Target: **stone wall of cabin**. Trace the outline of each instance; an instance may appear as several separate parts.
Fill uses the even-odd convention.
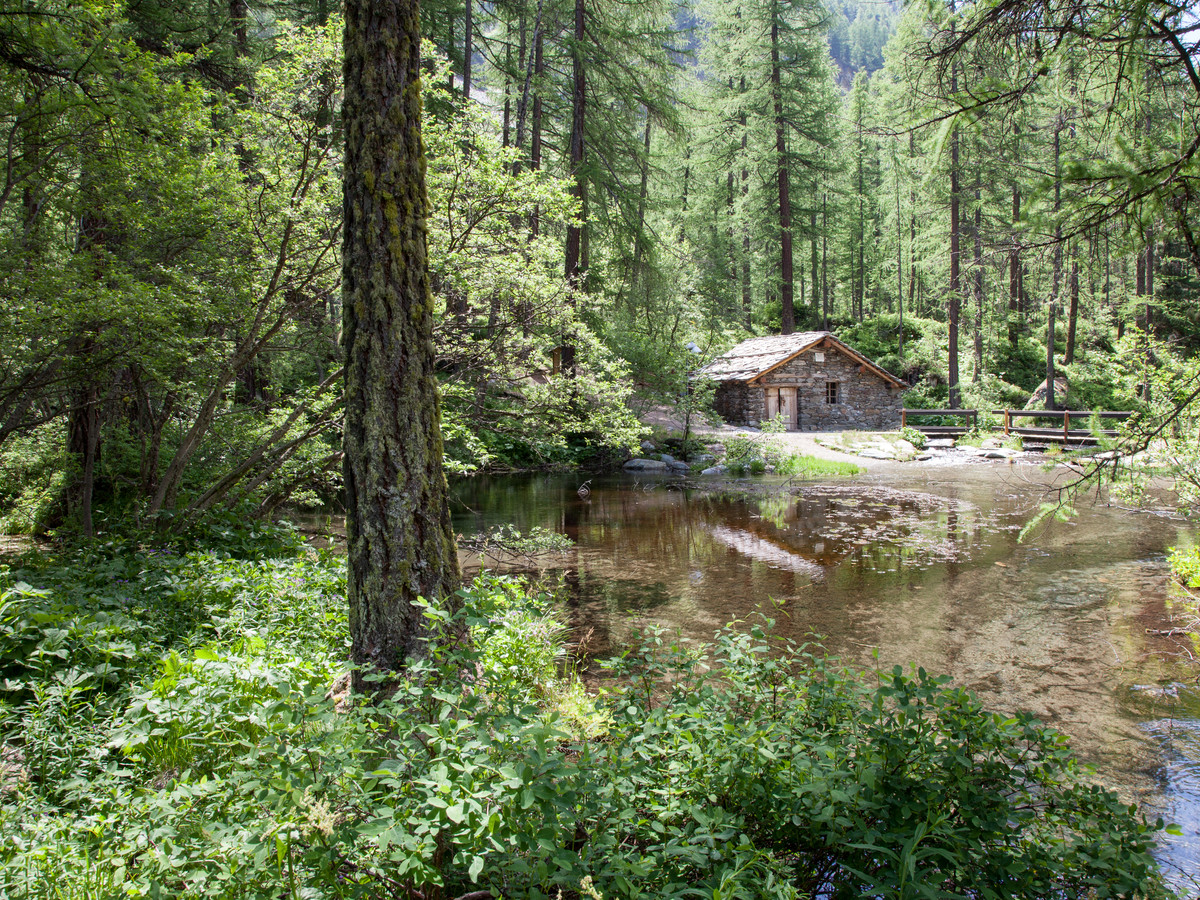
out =
[[[902,389],[893,387],[869,370],[861,371],[859,363],[835,350],[824,350],[824,362],[817,363],[811,349],[761,379],[761,384],[750,385],[740,382],[726,382],[718,385],[714,398],[714,409],[727,423],[758,427],[766,413],[765,387],[796,386],[799,400],[799,431],[894,430],[900,428],[900,411],[902,407]],[[838,403],[826,403],[826,386],[830,381],[838,383]]]
[[[727,423],[735,425],[747,425],[753,421],[756,427],[762,416],[762,407],[765,402],[761,388],[751,388],[743,382],[723,382],[718,384],[714,395],[713,406],[718,415]]]
[[[801,431],[880,430],[894,430],[900,428],[900,411],[903,405],[901,389],[893,387],[869,370],[861,370],[858,362],[833,349],[825,349],[823,362],[815,362],[814,351],[809,350],[759,380],[765,386],[797,386],[799,398],[799,427]],[[838,403],[826,403],[826,385],[830,382],[838,383]]]

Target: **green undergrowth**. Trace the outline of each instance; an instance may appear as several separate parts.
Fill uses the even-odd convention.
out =
[[[431,651],[373,705],[326,697],[348,654],[342,559],[309,550],[283,534],[270,534],[271,555],[117,545],[25,558],[6,569],[0,601],[0,724],[4,733],[0,820],[0,895],[10,898],[454,898],[484,890],[496,897],[1130,897],[1158,892],[1151,825],[1081,775],[1062,738],[1027,718],[988,714],[970,693],[921,672],[860,673],[774,636],[769,623],[733,623],[705,647],[684,647],[651,629],[608,664],[612,676],[600,697],[586,693],[564,656],[564,629],[552,603],[511,580],[485,575],[460,594],[456,611],[425,605]]]
[[[1189,548],[1170,548],[1168,558],[1172,570],[1175,575],[1186,587],[1194,589],[1200,588],[1200,544]]]
[[[776,436],[783,430],[782,421],[778,419],[774,422],[764,423],[762,434],[757,436],[745,435],[732,435],[725,439],[725,453],[724,462],[730,474],[738,476],[746,474],[761,475],[770,470],[777,474],[805,478],[847,477],[859,474],[863,469],[852,463],[826,460],[804,454],[790,453]]]

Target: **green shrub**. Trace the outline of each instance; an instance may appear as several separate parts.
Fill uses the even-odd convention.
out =
[[[1185,549],[1169,548],[1168,557],[1171,568],[1178,579],[1190,588],[1200,588],[1200,545]]]
[[[490,687],[523,703],[535,703],[550,695],[560,680],[560,665],[565,658],[564,641],[568,630],[554,614],[547,599],[528,597],[516,582],[482,575],[476,582],[467,600],[486,616],[486,621],[475,625],[472,634],[477,643],[484,671],[488,674]]]
[[[560,664],[562,631],[545,604],[512,580],[484,577],[462,593],[458,610],[422,606],[433,636],[427,656],[389,684],[385,699],[337,708],[324,695],[347,652],[341,559],[306,552],[277,559],[233,559],[211,554],[157,555],[128,551],[83,571],[72,557],[29,561],[16,599],[21,623],[0,661],[23,681],[3,702],[6,748],[22,748],[27,777],[0,796],[0,894],[13,900],[166,896],[186,898],[445,896],[488,890],[497,896],[709,897],[879,896],[1130,897],[1156,888],[1152,828],[1110,794],[1086,783],[1060,737],[1025,716],[1006,718],[985,712],[971,693],[920,672],[877,675],[852,671],[772,637],[769,626],[730,625],[708,648],[683,647],[652,630],[609,665],[616,679],[601,699],[588,698],[576,680],[550,684]],[[81,676],[76,662],[50,652],[59,645],[83,661],[103,658],[106,646],[124,639],[149,649],[126,658],[117,682]],[[138,631],[93,628],[103,603],[123,593],[139,598]],[[28,610],[72,597],[66,644],[45,644],[56,624]],[[46,649],[29,664],[12,657],[30,646]],[[162,610],[178,598],[189,612],[173,619]]]
[[[748,465],[751,460],[761,458],[761,446],[758,440],[752,437],[741,435],[731,435],[724,440],[726,465],[732,468],[735,465]]]
[[[926,436],[921,432],[910,426],[906,426],[901,430],[900,434],[902,438],[912,444],[916,449],[921,450],[925,448],[926,444]]]

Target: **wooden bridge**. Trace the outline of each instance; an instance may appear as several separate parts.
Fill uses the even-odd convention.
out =
[[[1089,427],[1071,428],[1072,418],[1077,423],[1088,425],[1092,419],[1123,421],[1135,414],[1129,411],[1013,410],[994,410],[997,415],[1003,415],[1005,435],[1016,434],[1027,440],[1050,443],[1096,443],[1096,433]],[[1061,421],[1060,427],[1014,424],[1013,420],[1020,417]],[[1098,434],[1109,437],[1116,437],[1119,433],[1116,428],[1100,428]]]
[[[1004,410],[991,411],[1003,418],[1005,436],[1014,434],[1035,442],[1074,444],[1096,443],[1096,436],[1089,427],[1071,427],[1072,419],[1077,424],[1090,424],[1092,419],[1124,421],[1134,414],[1128,411],[1033,410]],[[901,409],[901,428],[912,426],[923,434],[935,437],[959,437],[978,426],[978,409]],[[928,425],[909,422],[912,417],[937,417],[941,419],[957,418],[961,423]],[[1022,417],[1037,420],[1053,420],[1061,422],[1061,426],[1047,427],[1034,424],[1026,425],[1014,424],[1014,420]],[[1100,435],[1115,437],[1119,433],[1114,427],[1099,430]]]

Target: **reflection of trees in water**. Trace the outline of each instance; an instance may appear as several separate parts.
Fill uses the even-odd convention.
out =
[[[744,493],[718,494],[682,491],[661,486],[627,486],[623,489],[594,491],[587,504],[572,504],[580,514],[576,535],[589,549],[612,556],[608,563],[619,572],[622,566],[685,565],[702,568],[735,565],[737,556],[793,572],[812,571],[797,561],[797,556],[823,569],[848,563],[872,571],[893,571],[902,566],[920,566],[957,561],[982,535],[982,518],[971,504],[928,494],[880,487],[809,485],[792,493],[753,497]]]
[[[916,492],[874,487],[868,489],[831,486],[814,486],[804,490],[797,499],[793,526],[789,533],[789,540],[808,547],[815,558],[827,565],[846,560],[858,565],[879,570],[892,570],[901,565],[925,565],[956,560],[970,543],[960,526],[979,518],[975,507],[964,502]]]
[[[758,597],[795,597],[836,570],[843,576],[872,580],[882,573],[922,570],[933,563],[953,560],[973,544],[983,518],[970,504],[918,492],[876,486],[805,485],[787,492],[758,496],[680,490],[663,484],[593,484],[590,497],[578,497],[573,479],[546,479],[478,486],[463,502],[488,511],[525,528],[542,524],[569,536],[577,547],[558,562],[571,624],[592,629],[587,652],[600,657],[619,650],[635,618],[655,619],[676,603],[694,611],[701,631],[707,627],[706,611],[721,609],[721,616],[748,614]]]

